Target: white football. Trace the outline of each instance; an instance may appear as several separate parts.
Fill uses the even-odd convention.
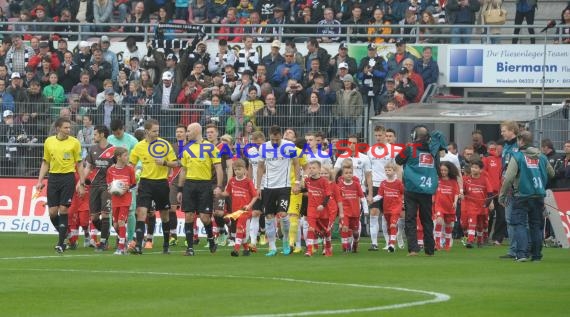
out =
[[[119,180],[113,180],[110,184],[109,188],[109,192],[113,195],[121,195],[125,194],[126,190],[126,184],[123,182]]]

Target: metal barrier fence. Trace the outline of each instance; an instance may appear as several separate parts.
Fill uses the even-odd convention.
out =
[[[426,40],[445,43],[459,35],[451,33],[453,28],[463,28],[472,30],[470,34],[460,34],[461,37],[490,43],[491,39],[495,39],[500,43],[502,39],[535,39],[537,43],[544,41],[561,41],[568,36],[563,33],[563,26],[554,26],[549,32],[530,34],[514,34],[513,29],[543,28],[547,23],[539,24],[539,20],[533,26],[508,24],[500,25],[486,25],[414,24],[410,25],[394,24],[382,25],[382,29],[390,29],[389,34],[380,35],[375,31],[370,34],[368,29],[375,29],[370,24],[353,25],[343,24],[336,26],[340,30],[338,34],[329,35],[325,37],[338,38],[332,42],[352,42],[356,41],[365,42],[374,41],[380,37],[387,41],[403,38],[411,42],[418,42]],[[197,32],[186,30],[194,25],[186,24],[170,24],[160,25],[156,23],[102,23],[96,24],[67,22],[63,23],[51,22],[15,22],[0,22],[0,35],[7,36],[15,33],[11,30],[16,26],[28,26],[33,25],[41,27],[33,31],[33,35],[46,37],[55,33],[47,27],[59,27],[66,26],[69,31],[59,32],[60,36],[77,40],[86,40],[90,38],[105,35],[112,37],[125,38],[130,35],[144,42],[154,38],[157,27],[165,28],[166,32],[161,32],[168,39],[174,38],[183,39],[195,36]],[[243,36],[250,33],[268,43],[274,39],[284,40],[290,39],[296,42],[303,42],[310,38],[319,38],[326,36],[318,32],[307,33],[308,28],[316,30],[323,27],[317,24],[247,24],[241,25],[243,32],[220,32],[224,28],[232,30],[237,26],[233,24],[223,24],[203,24],[203,32],[214,38]],[[107,31],[120,26],[124,28],[124,32],[113,32]],[[252,33],[245,30],[254,29],[264,31]]]
[[[113,111],[106,119],[104,110],[91,107],[82,107],[70,115],[67,110],[47,104],[35,105],[36,109],[51,109],[45,113],[36,115],[32,118],[30,114],[15,113],[13,124],[9,130],[5,123],[0,124],[0,176],[34,176],[38,173],[42,158],[44,140],[55,133],[54,121],[61,115],[69,117],[72,121],[72,135],[78,137],[84,149],[92,145],[93,126],[103,124],[108,126],[113,119],[121,119],[125,124],[125,131],[134,134],[139,130],[143,131],[144,122],[148,119],[157,119],[160,124],[160,136],[175,143],[175,132],[178,125],[187,125],[196,121],[205,126],[210,123],[218,127],[220,138],[225,134],[230,135],[235,143],[246,144],[251,142],[251,134],[255,131],[263,131],[268,140],[268,130],[273,125],[295,129],[299,139],[309,132],[321,132],[329,139],[345,139],[350,135],[357,134],[361,140],[368,134],[368,109],[360,105],[321,105],[314,110],[310,110],[308,105],[277,105],[274,113],[266,107],[250,106],[247,102],[243,105],[237,102],[233,107],[220,106],[227,111],[216,111],[209,107],[198,105],[170,105],[168,109],[161,109],[160,105],[120,106],[119,111]]]

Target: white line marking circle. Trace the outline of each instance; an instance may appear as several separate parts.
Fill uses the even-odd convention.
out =
[[[51,272],[84,273],[94,273],[146,275],[167,276],[194,277],[219,278],[249,279],[268,280],[296,283],[336,286],[375,289],[380,289],[422,294],[433,296],[432,299],[382,306],[333,310],[311,311],[288,313],[249,315],[238,316],[240,317],[285,317],[308,316],[321,315],[344,314],[368,312],[406,308],[448,301],[451,297],[447,294],[429,291],[397,287],[333,282],[305,280],[299,279],[275,277],[266,277],[248,276],[183,273],[167,272],[137,271],[99,270],[61,269],[6,269],[12,271],[28,271]]]

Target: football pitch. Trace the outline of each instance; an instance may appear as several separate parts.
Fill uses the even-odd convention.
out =
[[[280,316],[412,316],[416,317],[429,316],[570,316],[570,250],[546,248],[542,262],[517,263],[497,258],[506,253],[506,246],[465,249],[458,240],[450,252],[440,251],[433,257],[407,257],[404,249],[390,255],[384,251],[368,252],[368,240],[361,241],[360,253],[345,255],[341,254],[336,240],[334,256],[329,258],[319,255],[308,258],[299,254],[269,258],[264,256],[265,248],[248,257],[230,257],[230,247],[220,247],[216,254],[210,254],[202,241],[195,257],[183,257],[183,245],[171,248],[171,255],[161,255],[161,238],[155,239],[155,248],[140,256],[114,256],[112,251],[97,254],[90,248],[79,248],[59,256],[52,250],[57,236],[0,233],[0,316]]]

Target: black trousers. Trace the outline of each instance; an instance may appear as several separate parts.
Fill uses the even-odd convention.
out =
[[[434,253],[435,244],[433,234],[434,227],[432,217],[432,195],[416,193],[405,191],[405,231],[408,242],[408,252],[419,252],[420,250],[417,240],[417,229],[416,218],[419,214],[421,224],[422,224],[424,232],[424,252],[429,255],[433,255]]]
[[[493,241],[501,242],[504,240],[507,227],[505,215],[505,208],[499,204],[497,196],[492,200],[495,208],[494,213],[494,221],[493,226],[490,220],[489,224],[489,228],[493,228],[493,231],[490,236]]]
[[[521,12],[517,11],[515,15],[514,25],[522,25],[523,20],[526,20],[527,25],[533,25],[534,23],[535,13],[535,9],[533,9],[528,12]],[[534,29],[535,28],[529,27],[528,29],[528,33],[532,35],[534,35],[535,34]],[[514,34],[517,35],[520,33],[521,28],[515,28],[514,30]],[[518,38],[513,38],[512,40],[512,44],[517,44],[518,42]],[[535,44],[535,38],[531,38],[530,40],[531,44]]]

